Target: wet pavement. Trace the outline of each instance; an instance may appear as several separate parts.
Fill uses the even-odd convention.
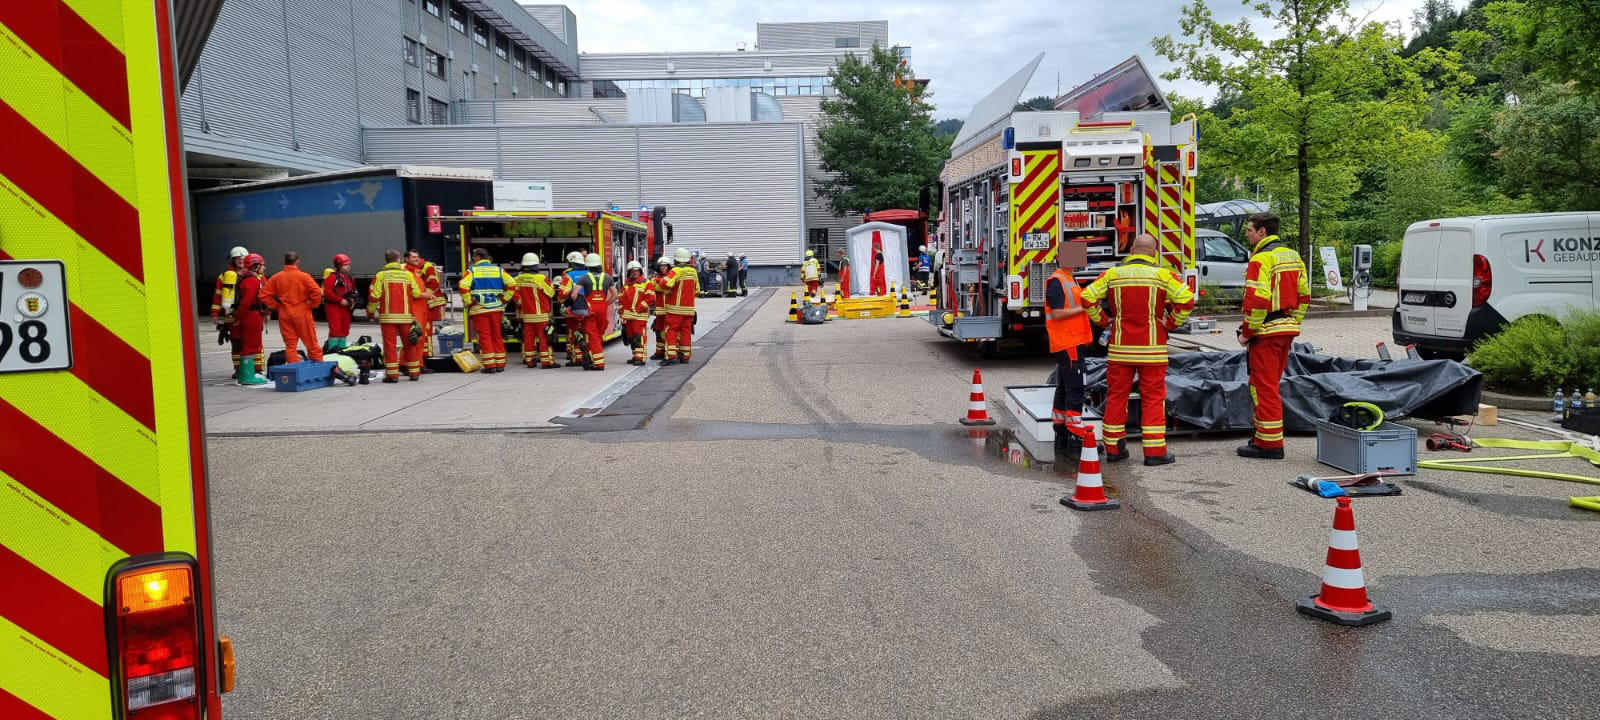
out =
[[[1600,515],[1566,507],[1566,497],[1588,489],[1549,480],[1431,471],[1398,481],[1405,495],[1354,502],[1372,599],[1394,609],[1394,620],[1363,628],[1343,628],[1295,613],[1295,598],[1317,592],[1334,504],[1286,484],[1298,472],[1335,473],[1315,463],[1312,438],[1290,437],[1288,461],[1245,461],[1232,455],[1241,435],[1174,440],[1177,465],[1104,464],[1106,490],[1124,503],[1118,512],[1077,513],[1056,502],[1073,487],[1075,464],[1036,458],[1012,435],[997,399],[1003,385],[1039,383],[1051,364],[1026,355],[984,359],[917,320],[883,319],[800,327],[785,323],[786,292],[743,305],[704,339],[703,361],[627,391],[605,412],[553,432],[214,439],[214,462],[220,624],[240,648],[240,690],[227,698],[229,718],[443,717],[456,718],[774,717],[1219,718],[1589,718],[1600,704],[1600,661],[1590,629],[1600,611]],[[997,427],[974,430],[959,425],[973,366],[981,366]],[[1533,437],[1524,430],[1478,428],[1479,436]]]

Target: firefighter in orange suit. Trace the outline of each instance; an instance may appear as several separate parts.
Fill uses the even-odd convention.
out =
[[[1113,462],[1129,458],[1123,442],[1130,390],[1136,375],[1139,380],[1141,401],[1141,431],[1145,465],[1165,465],[1175,460],[1165,443],[1165,404],[1168,331],[1184,322],[1194,305],[1194,294],[1172,271],[1158,265],[1158,243],[1152,235],[1142,234],[1131,243],[1129,256],[1120,264],[1106,271],[1082,292],[1081,298],[1090,319],[1100,325],[1109,321],[1100,304],[1104,301],[1110,309],[1112,326],[1107,361],[1107,396],[1103,422],[1106,459]]]
[[[665,359],[666,299],[667,294],[666,281],[672,270],[672,259],[666,256],[661,256],[658,260],[656,266],[656,275],[651,279],[650,288],[653,295],[652,301],[653,305],[652,313],[654,317],[651,328],[654,332],[656,340],[655,351],[649,358],[660,360]]]
[[[262,291],[263,302],[270,308],[278,311],[281,336],[285,344],[285,359],[288,364],[300,362],[297,346],[303,341],[311,361],[320,362],[323,357],[316,330],[313,310],[322,304],[322,288],[313,278],[298,267],[299,255],[292,251],[285,253],[285,268],[267,280]]]
[[[368,313],[370,319],[375,313],[382,331],[385,366],[385,383],[397,383],[403,366],[404,372],[413,381],[419,379],[421,367],[420,334],[411,332],[415,317],[412,310],[412,303],[424,294],[420,282],[401,262],[402,256],[398,250],[388,250],[385,254],[386,264],[370,284]]]
[[[1052,411],[1052,423],[1055,433],[1055,447],[1057,460],[1072,459],[1085,441],[1093,441],[1092,436],[1085,438],[1082,417],[1084,393],[1080,348],[1093,342],[1093,333],[1082,297],[1082,289],[1072,277],[1068,268],[1059,268],[1048,279],[1046,287],[1046,326],[1051,353],[1057,363],[1057,379]]]
[[[1266,211],[1250,217],[1245,236],[1252,244],[1253,252],[1246,270],[1246,287],[1243,303],[1244,322],[1238,333],[1240,344],[1246,345],[1254,423],[1253,439],[1237,449],[1237,454],[1247,458],[1280,459],[1284,458],[1283,431],[1283,413],[1279,384],[1286,367],[1294,338],[1298,336],[1311,298],[1307,269],[1297,251],[1278,238],[1279,217]]]
[[[548,326],[551,319],[552,300],[555,294],[555,289],[543,273],[538,271],[539,259],[536,253],[528,253],[523,256],[521,272],[515,278],[514,300],[518,308],[518,317],[522,324],[522,349],[524,365],[528,367],[553,368],[558,367],[554,362],[552,351],[548,336]]]
[[[639,261],[630,261],[627,266],[628,277],[621,290],[621,312],[624,340],[632,349],[632,358],[627,362],[632,365],[646,365],[646,325],[650,318],[651,306],[654,294],[651,284],[645,279],[643,269]]]
[[[433,325],[435,304],[443,297],[439,274],[436,266],[422,258],[418,250],[412,249],[406,253],[406,269],[416,275],[423,290],[423,296],[412,301],[412,312],[422,332],[419,348],[422,356],[427,357],[432,351],[431,339],[433,334]],[[440,313],[443,305],[439,305]]]
[[[888,294],[888,289],[886,279],[885,261],[881,247],[875,246],[869,277],[869,296],[883,296]]]
[[[265,308],[261,300],[261,288],[264,282],[261,273],[264,269],[265,261],[259,254],[248,254],[243,260],[244,269],[240,272],[237,287],[236,301],[233,305],[230,331],[231,337],[238,339],[235,348],[239,351],[240,367],[235,377],[240,385],[253,386],[266,384],[268,380],[257,373],[266,369],[260,359],[263,355],[263,339],[265,319]]]
[[[220,337],[226,337],[231,346],[231,359],[235,375],[239,374],[241,356],[237,334],[232,332],[233,310],[238,292],[238,284],[249,271],[246,264],[249,254],[246,248],[239,245],[231,249],[228,268],[217,276],[210,314],[213,323],[219,331],[219,345],[222,341]]]
[[[666,348],[663,366],[679,363],[686,364],[690,361],[692,346],[692,331],[696,313],[695,306],[699,285],[697,272],[690,264],[690,252],[683,247],[675,251],[674,257],[676,264],[666,279],[667,295],[665,302],[666,310]]]
[[[459,285],[478,344],[485,373],[504,372],[506,360],[502,331],[503,315],[506,302],[514,293],[514,279],[491,260],[487,249],[479,247],[472,251],[473,265],[464,273]]]
[[[840,296],[844,299],[849,299],[851,296],[851,271],[849,258],[845,250],[841,249],[839,252],[839,288]]]
[[[584,329],[588,345],[588,363],[586,370],[600,371],[605,369],[605,358],[603,348],[606,332],[609,326],[611,302],[618,296],[614,280],[603,273],[601,256],[596,253],[587,253],[585,263],[591,285],[585,297],[589,310]]]

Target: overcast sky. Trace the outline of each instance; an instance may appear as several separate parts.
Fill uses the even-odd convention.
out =
[[[575,0],[566,3],[578,18],[579,49],[588,52],[733,51],[740,40],[754,46],[757,22],[888,20],[890,43],[910,46],[916,75],[931,80],[936,119],[964,118],[974,104],[1040,50],[1046,55],[1024,97],[1056,94],[1058,74],[1062,92],[1137,53],[1159,74],[1170,67],[1151,51],[1151,38],[1176,33],[1183,0],[1060,0],[1041,2],[1022,0],[881,0],[874,2],[832,0],[751,2],[734,0]],[[1403,20],[1406,33],[1411,33],[1411,14],[1424,0],[1352,0],[1352,10],[1382,21]],[[1236,0],[1210,0],[1214,14],[1220,18],[1239,17],[1246,9]],[[1210,98],[1215,93],[1195,84],[1162,82],[1166,91]]]

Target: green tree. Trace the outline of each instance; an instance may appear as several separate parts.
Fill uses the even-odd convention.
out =
[[[960,119],[952,118],[938,121],[935,125],[935,132],[940,135],[947,135],[952,137],[958,134],[964,125],[964,121]]]
[[[1516,193],[1526,193],[1542,211],[1590,210],[1600,206],[1600,103],[1595,96],[1583,94],[1571,85],[1551,85],[1542,86],[1521,102],[1498,111],[1489,136],[1495,147],[1492,161],[1503,189]]]
[[[1600,3],[1595,0],[1503,0],[1487,4],[1485,9],[1489,27],[1505,40],[1500,56],[1501,66],[1520,64],[1535,68],[1545,79],[1558,83],[1573,82],[1579,91],[1590,96],[1600,96]]]
[[[1219,170],[1260,179],[1284,209],[1294,211],[1286,224],[1297,233],[1301,254],[1310,257],[1312,232],[1333,233],[1339,210],[1359,185],[1357,173],[1366,166],[1383,160],[1406,161],[1426,149],[1431,141],[1419,125],[1429,109],[1430,91],[1446,94],[1470,82],[1453,51],[1427,48],[1410,57],[1402,56],[1402,38],[1377,22],[1357,23],[1348,12],[1348,0],[1264,0],[1250,4],[1269,29],[1259,36],[1247,17],[1231,24],[1217,20],[1204,0],[1197,0],[1184,8],[1179,22],[1184,41],[1166,35],[1152,41],[1157,52],[1177,65],[1167,79],[1186,78],[1203,83],[1236,100],[1228,117],[1202,123],[1202,155],[1214,154]]]
[[[1049,111],[1054,109],[1054,98],[1047,96],[1036,96],[1014,106],[1014,111]]]
[[[916,208],[920,189],[936,180],[953,136],[936,134],[924,87],[912,81],[911,71],[895,53],[874,45],[868,58],[846,57],[831,73],[838,97],[821,103],[822,119],[816,135],[822,169],[834,175],[820,184],[818,192],[837,216],[869,209]]]

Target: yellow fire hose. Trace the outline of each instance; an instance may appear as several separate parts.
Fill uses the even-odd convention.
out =
[[[1600,451],[1569,441],[1533,441],[1493,438],[1473,438],[1472,442],[1479,447],[1555,451],[1542,454],[1516,455],[1485,458],[1466,458],[1442,460],[1427,460],[1416,463],[1420,468],[1501,474],[1541,478],[1600,485],[1600,478],[1571,474],[1521,468],[1474,464],[1480,462],[1496,462],[1573,457],[1583,458],[1594,465],[1600,465]],[[1588,497],[1569,497],[1569,506],[1600,512],[1600,496]]]

